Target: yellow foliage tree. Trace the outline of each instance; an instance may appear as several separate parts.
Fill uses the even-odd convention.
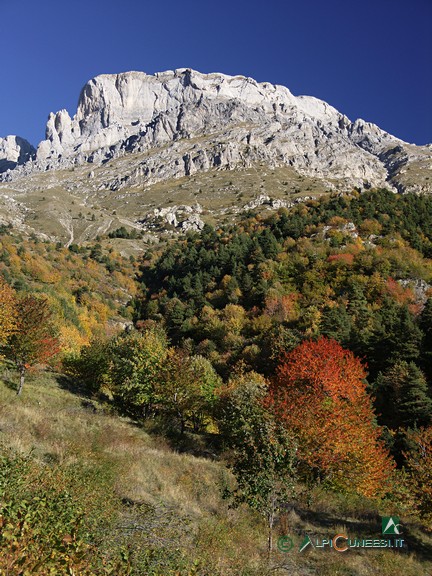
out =
[[[0,276],[0,345],[4,345],[10,336],[14,331],[16,327],[16,305],[15,292]]]

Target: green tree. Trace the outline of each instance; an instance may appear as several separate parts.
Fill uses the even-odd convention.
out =
[[[369,342],[369,347],[367,356],[370,370],[372,377],[376,376],[378,372],[384,370],[397,361],[414,361],[419,358],[422,338],[422,333],[413,316],[406,305],[400,306],[389,297],[385,297],[380,311],[375,317],[373,333]]]
[[[421,370],[412,362],[399,361],[383,372],[380,372],[373,386],[373,391],[376,398],[376,407],[381,416],[381,422],[390,428],[395,429],[400,427],[411,428],[428,425],[432,419],[432,401],[428,395],[428,388],[426,380]]]
[[[188,422],[196,432],[202,429],[211,416],[215,399],[215,389],[221,385],[221,380],[208,360],[201,356],[190,356],[183,350],[171,348],[166,356],[159,379],[155,387],[155,393],[159,410],[171,417],[176,417],[180,423],[180,430],[183,435]]]
[[[426,374],[431,381],[432,379],[432,298],[429,298],[426,303],[419,318],[419,325],[423,335],[421,350],[421,360]]]
[[[237,483],[235,490],[225,490],[225,496],[231,498],[235,506],[244,502],[257,511],[266,519],[268,530],[268,553],[272,552],[272,538],[273,528],[277,513],[288,499],[292,498],[294,489],[294,477],[295,445],[291,437],[284,428],[276,423],[272,415],[262,404],[267,392],[266,380],[256,372],[235,375],[220,393],[218,416],[220,432],[231,452],[230,465]]]
[[[333,338],[345,346],[349,342],[351,329],[351,321],[345,307],[341,302],[337,305],[333,306],[326,306],[320,319],[320,329],[321,333],[329,338]]]
[[[368,350],[369,342],[372,336],[373,328],[373,314],[372,309],[369,305],[362,286],[359,282],[353,280],[349,289],[347,311],[351,322],[351,326],[349,347],[357,356],[364,356]]]
[[[168,341],[165,333],[160,327],[151,327],[143,333],[137,332],[122,335],[113,341],[110,351],[111,355],[110,380],[114,401],[122,410],[134,417],[147,417],[150,413],[156,400],[155,390],[160,380],[162,368],[168,353]]]
[[[90,344],[82,347],[78,356],[72,356],[68,357],[63,360],[63,368],[66,374],[80,380],[89,391],[94,392],[98,392],[104,384],[109,384],[110,362],[110,341],[105,338],[96,338],[90,342]]]

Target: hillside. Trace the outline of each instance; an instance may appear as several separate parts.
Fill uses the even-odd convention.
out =
[[[234,226],[210,227],[147,246],[143,258],[127,255],[143,240],[121,227],[95,242],[71,243],[68,248],[33,237],[26,239],[7,226],[1,232],[0,331],[3,359],[0,387],[0,521],[2,525],[0,575],[61,573],[82,574],[190,575],[337,574],[429,574],[431,567],[431,496],[428,479],[432,449],[431,345],[432,225],[431,197],[374,190],[322,196],[269,212],[253,206]],[[381,517],[400,516],[405,544],[398,550],[370,550],[357,546],[346,554],[317,547],[299,551],[304,538],[331,540],[338,533],[354,539],[381,539]],[[25,303],[45,303],[51,315],[41,318],[42,332],[32,324]],[[21,395],[16,395],[22,351],[33,354],[25,364],[26,376]],[[58,354],[45,361],[44,344],[48,336]],[[294,548],[284,553],[278,547],[280,537],[292,538]],[[269,532],[275,545],[268,555]]]
[[[47,241],[40,241],[37,236],[28,238],[21,236],[12,226],[2,226],[0,230],[0,276],[20,294],[32,293],[45,296],[52,308],[62,347],[65,352],[78,351],[82,345],[87,343],[95,336],[108,333],[114,333],[131,322],[133,310],[130,304],[136,293],[137,288],[134,278],[137,271],[133,259],[122,257],[120,253],[113,249],[117,239],[105,239],[104,246],[97,242],[85,245],[70,244],[69,248]]]
[[[414,524],[404,524],[404,536],[410,544],[407,553],[384,550],[352,550],[345,555],[320,551],[280,553],[276,551],[271,564],[267,565],[265,528],[259,517],[242,508],[233,511],[221,497],[221,490],[230,477],[222,462],[173,451],[162,437],[149,434],[129,420],[108,413],[103,405],[70,391],[68,382],[59,375],[41,375],[29,380],[25,396],[19,399],[9,387],[14,374],[8,373],[0,384],[1,445],[0,472],[2,492],[9,500],[8,512],[2,509],[3,522],[9,522],[18,511],[28,519],[21,532],[4,525],[0,538],[1,547],[0,574],[17,575],[27,569],[32,574],[48,574],[51,566],[58,573],[66,573],[67,556],[76,560],[75,574],[193,575],[238,575],[291,574],[295,576],[344,574],[389,576],[400,571],[409,576],[430,574],[432,540]],[[304,533],[325,538],[345,530],[354,537],[378,537],[382,511],[366,500],[332,497],[318,490],[309,498],[309,506],[302,497],[291,504],[288,513],[277,528],[277,534],[284,534],[288,529],[299,545]],[[8,454],[8,446],[28,460]],[[190,438],[196,446],[200,439]],[[53,542],[58,555],[53,556]],[[36,570],[37,559],[43,563]],[[67,497],[59,488],[67,489]]]

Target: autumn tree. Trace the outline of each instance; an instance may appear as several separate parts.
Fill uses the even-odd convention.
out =
[[[52,320],[52,316],[47,299],[42,296],[28,294],[18,299],[16,303],[16,311],[17,317],[16,326],[5,348],[5,355],[14,362],[20,374],[20,382],[16,393],[20,395],[23,389],[26,371],[38,364],[44,364],[51,358],[59,352],[59,343]]]
[[[412,431],[408,433],[408,438],[413,447],[409,453],[405,454],[406,462],[406,468],[408,472],[408,483],[412,498],[414,508],[428,528],[432,531],[432,427]]]
[[[391,475],[393,465],[380,439],[380,429],[376,426],[371,399],[366,391],[365,370],[360,361],[350,352],[342,348],[336,341],[322,337],[316,341],[305,341],[293,350],[282,357],[267,400],[278,421],[294,434],[299,444],[298,455],[305,478],[318,479],[335,489],[354,492],[373,497],[385,492]]]
[[[266,519],[268,530],[268,553],[272,551],[272,533],[277,514],[285,502],[291,499],[294,492],[295,458],[296,447],[291,434],[275,420],[272,413],[265,407],[263,401],[267,393],[267,384],[265,379],[257,373],[252,372],[244,374],[240,373],[233,376],[226,387],[221,388],[220,393],[218,416],[219,429],[227,447],[231,449],[230,458],[230,465],[237,482],[235,490],[226,490],[225,495],[231,497],[235,505],[244,502],[257,511]]]
[[[14,290],[0,277],[0,346],[4,346],[16,327],[16,298]]]

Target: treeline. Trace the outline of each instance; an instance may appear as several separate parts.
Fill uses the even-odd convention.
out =
[[[373,392],[379,423],[385,427],[384,436],[399,464],[403,462],[403,453],[409,449],[405,431],[431,424],[432,340],[432,265],[429,259],[432,237],[432,199],[413,195],[400,196],[381,190],[329,197],[299,205],[288,211],[283,209],[266,219],[255,215],[234,226],[216,230],[206,226],[202,234],[190,234],[185,240],[175,242],[151,263],[147,262],[141,269],[141,297],[136,300],[136,319],[151,319],[165,328],[172,342],[208,359],[225,381],[238,364],[269,377],[274,375],[282,353],[293,349],[305,340],[326,336],[339,342],[367,364],[369,391]]]

